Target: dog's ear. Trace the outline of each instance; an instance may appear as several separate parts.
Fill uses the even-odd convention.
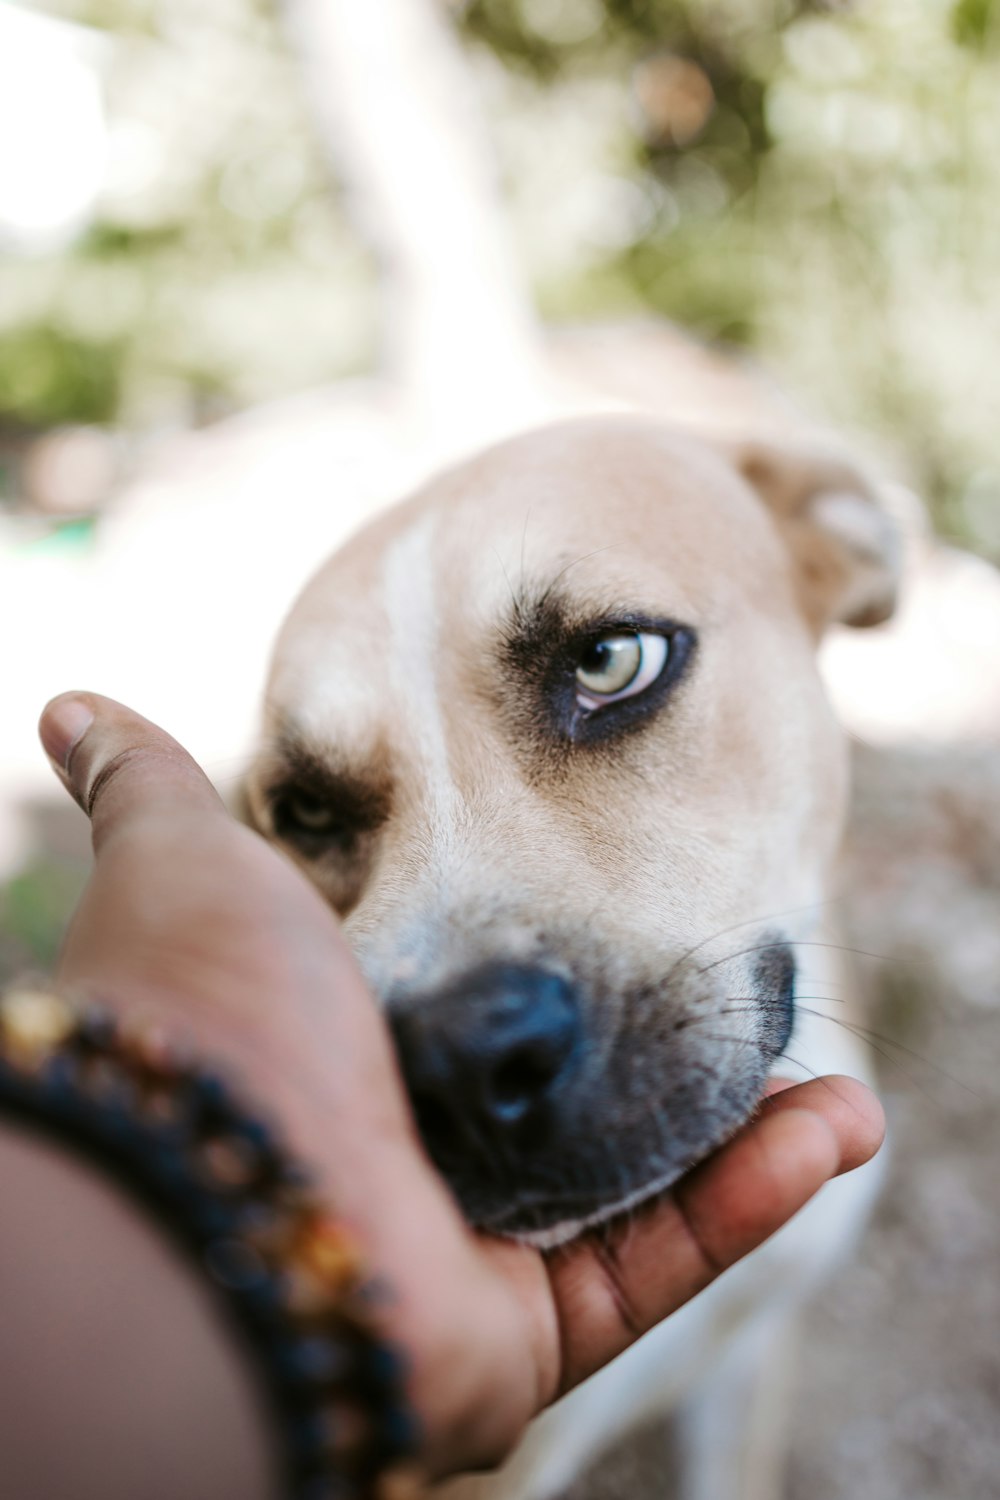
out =
[[[738,470],[760,496],[777,523],[792,556],[801,606],[817,634],[834,621],[857,627],[877,625],[889,617],[895,605],[901,562],[901,541],[896,524],[881,503],[875,486],[851,463],[836,453],[753,440],[735,440],[725,445]]]

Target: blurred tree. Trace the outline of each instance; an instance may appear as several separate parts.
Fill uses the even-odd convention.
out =
[[[955,40],[962,45],[974,50],[982,50],[1000,41],[1000,9],[994,0],[957,0],[951,15],[951,29]]]
[[[68,0],[48,11],[103,34],[108,42],[99,71],[109,120],[105,183],[89,224],[68,244],[0,244],[4,260],[0,294],[0,424],[28,430],[61,421],[115,422],[143,432],[181,425],[355,369],[369,356],[370,277],[365,250],[340,208],[302,100],[296,66],[284,47],[279,20],[269,5],[241,0]],[[48,84],[42,70],[36,84],[43,96]]]
[[[867,432],[904,455],[944,528],[1000,556],[1000,465],[995,446],[1000,243],[1000,3],[988,0],[623,0],[448,0],[448,10],[469,45],[520,247],[545,318],[574,319],[657,312],[704,334],[753,346],[791,389],[838,424]],[[36,427],[69,420],[117,422],[139,432],[182,423],[346,373],[376,359],[373,259],[328,177],[275,8],[254,0],[62,0],[52,9],[111,38],[104,78],[110,133],[107,181],[90,228],[64,247],[7,258],[0,295],[0,422]]]
[[[995,449],[1000,351],[1000,162],[993,144],[1000,126],[1000,3],[996,0],[871,0],[865,5],[811,0],[469,0],[457,10],[466,36],[495,55],[519,81],[510,107],[534,116],[537,134],[523,127],[507,136],[506,178],[525,200],[524,180],[543,177],[541,136],[561,164],[530,202],[592,192],[573,247],[558,260],[535,251],[541,306],[554,317],[654,310],[711,337],[752,345],[806,401],[843,426],[871,434],[892,448],[931,503],[940,527],[1000,560],[1000,464]],[[555,101],[579,116],[602,110],[606,130],[583,132],[575,159],[556,140],[556,125],[571,133]],[[614,109],[606,103],[612,82],[628,100]]]

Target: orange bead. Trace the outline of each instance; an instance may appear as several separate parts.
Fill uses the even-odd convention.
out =
[[[360,1278],[362,1271],[362,1259],[359,1247],[350,1232],[334,1220],[317,1215],[309,1219],[303,1227],[294,1249],[294,1258],[304,1270],[319,1280],[328,1288],[335,1291],[345,1290]]]

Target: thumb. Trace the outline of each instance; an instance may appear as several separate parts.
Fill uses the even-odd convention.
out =
[[[112,829],[119,829],[141,814],[186,811],[210,815],[225,813],[221,801],[201,769],[181,746],[163,730],[120,703],[97,694],[74,692],[58,696],[44,708],[39,724],[40,739],[61,780],[91,820],[95,854]]]

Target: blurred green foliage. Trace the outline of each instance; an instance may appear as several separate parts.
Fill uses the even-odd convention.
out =
[[[996,445],[1000,309],[1000,0],[512,0],[450,1],[479,73],[516,230],[543,315],[558,320],[654,313],[757,351],[794,395],[847,431],[870,434],[930,500],[941,528],[1000,558],[1000,460]],[[276,7],[249,0],[61,0],[58,10],[114,38],[105,84],[119,167],[88,231],[70,245],[8,264],[0,299],[0,416],[30,427],[73,419],[120,423],[139,431],[187,422],[348,372],[376,359],[377,291],[371,258],[322,161]]]
[[[0,424],[30,430],[68,421],[116,423],[141,433],[184,425],[355,370],[367,361],[372,342],[371,275],[366,248],[347,220],[311,126],[295,63],[285,45],[278,13],[263,0],[69,0],[44,6],[48,12],[96,30],[106,43],[100,70],[110,129],[107,182],[90,222],[68,243],[5,252],[0,281]]]
[[[1000,37],[998,22],[999,10],[995,0],[957,0],[951,15],[951,25],[953,37],[959,44],[974,50],[981,50],[997,42]]]
[[[18,973],[34,970],[49,971],[54,964],[62,934],[81,893],[87,872],[68,861],[45,857],[34,859],[0,889],[0,982]]]
[[[58,326],[42,321],[11,329],[0,342],[0,412],[27,425],[52,426],[67,422],[110,423],[116,418],[120,401],[124,353],[121,341],[100,342],[79,337]]]
[[[605,197],[626,222],[593,221],[589,247],[538,278],[541,304],[552,317],[576,317],[653,311],[712,337],[751,346],[805,404],[852,433],[873,439],[930,502],[940,529],[1000,561],[1000,457],[995,443],[1000,408],[1000,166],[1000,0],[609,0],[468,0],[463,29],[520,79],[514,106],[554,134],[561,99],[567,116],[605,109],[606,127],[595,153],[593,131],[586,145],[599,170],[629,190]],[[515,185],[532,172],[530,130],[508,150],[507,179]],[[572,192],[586,164],[566,159],[548,183],[548,198]],[[612,79],[628,99],[616,109],[603,102]]]

